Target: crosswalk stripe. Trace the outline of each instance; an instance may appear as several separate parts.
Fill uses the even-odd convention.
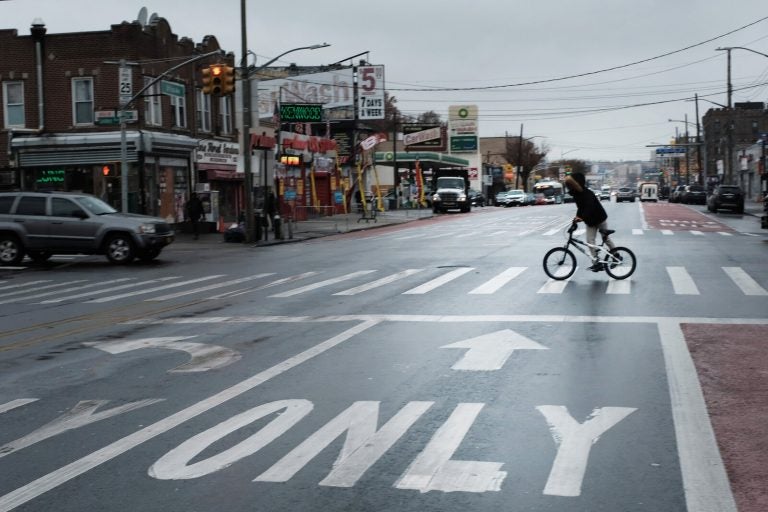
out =
[[[703,232],[696,230],[691,230],[690,233],[694,235],[701,236],[703,235]]]
[[[717,233],[723,236],[733,236],[733,234],[729,232],[725,232],[721,231]]]
[[[52,290],[42,293],[24,296],[24,297],[13,299],[6,301],[0,301],[1,304],[18,300],[22,300],[26,301],[32,299],[47,297],[54,295],[58,295],[86,289],[128,281],[133,278],[120,278],[117,279],[93,283],[62,289]]]
[[[272,295],[269,297],[282,298],[289,297],[317,289],[322,287],[327,286],[372,273],[377,271],[375,270],[362,270],[323,281],[277,294]]]
[[[216,283],[206,286],[184,291],[153,298],[145,299],[145,301],[163,301],[193,294],[197,294],[215,289],[238,284],[260,278],[267,277],[275,273],[262,273],[237,279]]]
[[[606,294],[630,294],[631,290],[631,280],[632,279],[628,278],[623,280],[613,280],[609,281],[606,291]]]
[[[355,287],[333,294],[333,295],[348,296],[359,294],[396,281],[407,277],[422,271],[424,269],[408,269],[374,281]]]
[[[29,289],[19,290],[7,293],[3,293],[3,297],[16,296],[26,294],[32,292],[36,292],[44,290],[51,290],[55,288],[59,288],[70,285],[84,282],[87,280],[74,280],[61,283],[50,284]],[[12,302],[20,299],[15,298],[13,299],[5,300],[0,303],[7,303]]]
[[[700,293],[696,285],[684,267],[665,267],[672,282],[675,294],[680,295],[699,295]]]
[[[642,229],[632,229],[632,234],[635,235],[642,235],[644,234],[644,230]]]
[[[768,296],[768,291],[761,286],[740,267],[722,267],[725,272],[742,291],[745,295],[752,296]]]
[[[19,283],[7,286],[0,287],[0,291],[10,290],[20,288],[31,286],[44,283],[53,282],[50,280],[35,280],[37,281],[32,281],[25,283]]]
[[[673,231],[665,229],[662,229],[661,232],[664,235],[673,235]]]
[[[38,304],[49,304],[58,303],[75,299],[97,295],[101,295],[106,293],[110,293],[124,289],[135,288],[137,287],[180,278],[177,276],[167,276],[167,277],[132,283],[122,285],[99,290],[94,290],[87,292],[55,299],[50,299],[38,302]]]
[[[519,275],[528,268],[526,267],[511,267],[489,280],[485,283],[470,291],[469,294],[490,294],[494,293],[503,286]]]
[[[561,294],[565,289],[569,281],[568,279],[564,280],[557,280],[549,279],[536,293],[543,294]]]
[[[457,278],[468,272],[474,270],[474,268],[468,267],[453,269],[452,271],[421,285],[406,291],[402,294],[424,294]]]
[[[212,300],[241,295],[254,291],[261,290],[295,281],[319,274],[317,271],[304,272],[304,273],[279,279],[263,285],[251,288],[242,289],[229,291],[221,294],[212,296],[207,298],[208,300]]]
[[[89,300],[87,303],[103,303],[133,296],[151,293],[157,291],[173,288],[175,288],[208,280],[224,277],[224,275],[212,275],[172,284],[165,285],[147,289],[137,290],[132,292]]]

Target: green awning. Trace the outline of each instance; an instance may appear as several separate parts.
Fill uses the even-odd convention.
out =
[[[449,167],[469,167],[469,161],[455,156],[441,153],[431,152],[398,152],[387,151],[383,152],[376,152],[374,155],[374,161],[375,165],[393,166],[396,159],[398,165],[409,166],[418,160],[423,168],[436,167],[442,168]]]

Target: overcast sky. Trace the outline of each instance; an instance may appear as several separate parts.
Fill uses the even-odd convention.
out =
[[[400,111],[411,114],[433,110],[446,119],[449,105],[472,104],[478,105],[480,136],[519,135],[522,124],[524,137],[549,145],[549,159],[620,160],[648,160],[652,149],[647,145],[668,143],[677,130],[695,135],[695,102],[685,100],[698,92],[700,114],[727,102],[727,52],[715,48],[740,46],[768,55],[768,3],[764,0],[531,0],[391,0],[372,2],[294,0],[274,2],[248,0],[248,46],[262,63],[292,48],[326,42],[332,47],[292,53],[279,64],[315,65],[332,63],[366,51],[368,62],[386,66],[386,89],[397,98]],[[167,20],[175,34],[200,42],[207,33],[216,36],[222,48],[240,56],[240,0],[161,0],[0,0],[0,28],[14,28],[26,36],[34,18],[42,18],[50,33],[108,30],[111,24],[136,20],[141,6]],[[745,50],[732,50],[733,102],[768,101],[768,58]]]

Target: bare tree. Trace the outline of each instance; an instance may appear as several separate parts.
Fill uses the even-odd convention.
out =
[[[522,181],[522,186],[523,190],[528,191],[528,181],[531,171],[545,158],[549,151],[549,148],[545,142],[537,145],[529,139],[517,137],[511,137],[506,141],[505,156],[508,162],[512,162],[520,169],[516,179],[516,188],[520,188],[520,181]]]

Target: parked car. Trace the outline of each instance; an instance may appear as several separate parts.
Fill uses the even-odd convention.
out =
[[[647,201],[656,202],[658,201],[658,184],[654,182],[647,182],[639,184],[639,191],[640,201],[643,202]]]
[[[485,197],[481,192],[474,189],[469,189],[469,195],[470,201],[472,206],[478,206],[483,207],[486,205],[486,201]]]
[[[509,207],[512,206],[525,206],[527,203],[527,195],[525,191],[521,190],[511,190],[507,192],[506,198],[506,202],[505,206]]]
[[[85,194],[58,192],[0,192],[0,265],[18,265],[26,255],[36,262],[44,262],[54,254],[104,254],[110,262],[117,264],[127,264],[137,257],[145,261],[155,259],[166,246],[174,241],[174,232],[170,225],[160,218],[119,212],[97,197]]]
[[[616,202],[618,203],[626,201],[635,202],[635,194],[636,196],[635,190],[629,187],[621,187],[617,189],[616,198]]]
[[[699,204],[703,205],[706,204],[706,192],[703,186],[699,185],[687,185],[681,195],[681,202],[685,204]]]
[[[682,195],[685,190],[685,185],[677,185],[671,192],[668,199],[668,203],[680,203]]]
[[[744,194],[740,187],[736,185],[717,185],[712,192],[707,198],[707,209],[712,212],[722,209],[728,209],[740,213],[744,213]]]
[[[506,191],[502,191],[497,193],[494,199],[494,205],[497,206],[506,206],[506,197],[508,192]]]

